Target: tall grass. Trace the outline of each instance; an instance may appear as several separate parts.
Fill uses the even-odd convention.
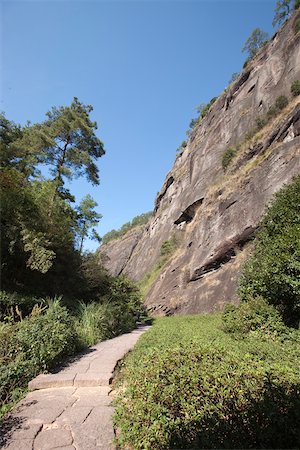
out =
[[[106,303],[103,304],[95,303],[86,304],[82,302],[79,302],[77,310],[77,316],[75,320],[75,328],[79,341],[81,347],[91,346],[100,341],[104,340],[108,335],[110,330],[109,329],[108,317],[109,315],[109,305]]]

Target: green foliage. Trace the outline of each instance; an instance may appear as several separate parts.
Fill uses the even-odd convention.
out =
[[[254,57],[257,52],[267,43],[268,39],[268,34],[264,32],[260,29],[256,28],[247,40],[242,50],[243,52],[247,52],[250,58]]]
[[[186,147],[187,146],[187,142],[184,140],[181,144],[177,149],[177,153],[179,154],[183,152],[183,151]]]
[[[161,246],[160,252],[160,256],[164,258],[169,256],[173,253],[176,248],[177,245],[176,238],[173,236],[171,239],[164,241]]]
[[[257,125],[257,129],[254,129],[254,133],[265,126],[266,125],[273,119],[278,116],[283,109],[287,106],[289,102],[286,96],[279,96],[276,100],[274,104],[269,109],[266,114],[266,115],[258,117],[256,120]]]
[[[108,324],[109,306],[106,304],[93,303],[87,304],[81,302],[78,306],[78,316],[75,322],[75,326],[81,347],[91,346],[98,342],[102,341],[107,337],[109,333]]]
[[[54,300],[49,306],[43,314],[43,308],[34,308],[31,315],[18,323],[12,324],[0,324],[0,338],[2,344],[0,354],[0,414],[6,412],[9,405],[19,398],[28,382],[41,371],[49,369],[62,360],[65,355],[70,354],[76,349],[76,337],[72,320],[67,310],[59,304],[59,300]]]
[[[0,182],[1,200],[1,265],[2,285],[5,290],[29,294],[33,292],[39,296],[62,294],[74,295],[82,283],[81,260],[77,250],[77,238],[81,239],[79,246],[82,250],[83,240],[89,232],[90,227],[94,226],[100,216],[92,210],[96,203],[88,196],[77,209],[71,207],[74,198],[70,192],[64,188],[64,177],[86,175],[91,182],[98,183],[98,170],[95,164],[98,158],[104,154],[103,144],[95,135],[96,124],[89,117],[92,107],[81,104],[76,98],[69,107],[53,108],[47,115],[47,120],[40,124],[27,125],[23,128],[9,121],[1,114],[0,125],[1,178]],[[39,168],[43,163],[53,175],[54,179],[48,180],[39,176]],[[96,230],[92,230],[92,236],[97,237]]]
[[[18,329],[16,335],[16,340],[18,344],[18,359],[22,358],[25,360],[31,359],[33,365],[37,366],[41,370],[45,370],[54,366],[57,362],[61,360],[64,355],[73,353],[76,347],[76,339],[72,324],[72,320],[66,308],[60,305],[59,300],[55,299],[48,307],[45,314],[38,314],[30,318],[26,318],[19,323]]]
[[[281,95],[281,96],[278,97],[275,102],[275,108],[279,111],[283,110],[288,104],[289,102],[286,96]]]
[[[45,300],[40,298],[40,299],[30,296],[20,295],[15,292],[13,293],[9,293],[4,291],[0,291],[0,322],[15,322],[22,319],[28,315],[29,315],[35,305],[42,306],[46,304]]]
[[[123,236],[130,230],[138,226],[147,224],[149,220],[153,213],[151,210],[150,212],[144,213],[140,215],[133,218],[132,221],[125,223],[120,229],[116,230],[112,230],[104,235],[102,239],[102,244],[106,244],[111,241],[117,239],[118,239]]]
[[[98,205],[88,193],[82,200],[77,210],[78,233],[80,240],[80,247],[79,251],[82,253],[84,239],[89,236],[90,228],[93,232],[91,236],[97,239],[97,234],[95,229],[92,229],[94,227],[98,224],[102,216],[93,209],[98,206]]]
[[[29,126],[24,130],[23,137],[16,143],[19,148],[30,148],[32,152],[38,156],[39,162],[49,165],[54,178],[57,183],[57,190],[60,187],[64,177],[71,179],[76,176],[86,175],[87,179],[95,184],[99,184],[99,180],[98,169],[96,165],[97,159],[105,154],[103,144],[95,134],[98,125],[90,120],[89,115],[94,108],[90,105],[84,105],[75,97],[70,106],[54,107],[46,114],[47,120],[42,123]]]
[[[300,418],[299,341],[278,342],[258,339],[251,335],[240,341],[234,340],[220,329],[221,323],[220,316],[205,315],[207,316],[174,317],[157,320],[151,330],[142,336],[134,350],[126,360],[121,373],[121,388],[117,399],[115,419],[116,426],[119,431],[117,440],[120,448],[145,449],[226,448],[297,448],[300,444],[298,422]]]
[[[237,152],[236,148],[233,148],[231,147],[227,149],[223,155],[222,160],[222,166],[225,171],[230,164],[232,160],[235,156]]]
[[[277,25],[279,25],[289,17],[291,13],[294,1],[295,0],[278,0],[276,4],[275,13],[272,24],[274,28]]]
[[[198,115],[196,118],[192,119],[189,125],[189,129],[187,133],[189,136],[189,134],[194,127],[205,117],[210,109],[210,108],[217,99],[217,97],[213,97],[208,104],[203,103],[198,106],[196,110],[197,110]]]
[[[291,88],[291,92],[294,97],[298,96],[299,94],[300,96],[300,80],[296,80],[292,83]]]
[[[298,327],[300,318],[300,192],[300,176],[297,176],[291,184],[285,187],[276,195],[261,224],[257,239],[255,251],[245,266],[241,277],[239,293],[243,302],[258,296],[261,296],[277,308],[286,324]]]
[[[240,306],[236,307],[232,305],[227,305],[222,318],[223,324],[223,330],[226,332],[236,334],[239,339],[244,333],[255,333],[262,339],[275,339],[279,336],[284,337],[287,333],[287,328],[284,324],[280,315],[276,308],[266,302],[261,296],[246,302],[242,302]]]
[[[300,8],[300,0],[295,0],[294,5],[294,10],[296,10]]]

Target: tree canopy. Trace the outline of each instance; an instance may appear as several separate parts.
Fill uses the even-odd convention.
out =
[[[245,43],[245,44],[242,50],[243,52],[247,52],[249,57],[252,58],[265,44],[268,40],[268,34],[257,27],[252,33]]]
[[[3,289],[31,292],[34,284],[34,291],[40,294],[46,293],[50,295],[75,289],[77,276],[78,282],[81,276],[82,259],[80,255],[86,236],[98,237],[94,228],[102,216],[93,209],[98,205],[88,194],[78,207],[72,206],[76,198],[64,186],[65,179],[85,175],[91,183],[99,184],[99,170],[96,164],[98,159],[105,153],[103,144],[96,134],[97,124],[91,121],[89,115],[92,110],[91,105],[85,106],[75,97],[70,106],[54,107],[47,114],[47,119],[43,122],[22,127],[9,120],[2,113],[0,120],[1,184],[1,276]],[[46,178],[40,174],[43,165],[52,176]]]

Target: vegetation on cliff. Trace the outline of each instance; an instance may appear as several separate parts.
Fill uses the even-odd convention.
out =
[[[130,221],[124,224],[117,230],[114,229],[108,232],[103,236],[102,240],[102,244],[106,244],[111,241],[117,239],[121,238],[123,236],[129,231],[134,228],[138,226],[147,224],[149,220],[153,213],[151,210],[150,212],[144,213],[135,217]]]

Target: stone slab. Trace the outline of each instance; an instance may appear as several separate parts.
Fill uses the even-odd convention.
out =
[[[29,439],[23,439],[22,441],[16,440],[17,441],[12,440],[6,445],[3,447],[2,448],[6,450],[33,450],[33,440]]]
[[[22,427],[19,428],[13,431],[10,438],[11,439],[15,441],[22,440],[33,440],[41,429],[42,428],[42,424],[33,424],[27,422],[27,423],[23,424]]]
[[[112,374],[110,373],[106,373],[108,374],[103,373],[99,374],[98,372],[89,372],[85,374],[77,374],[74,381],[74,386],[79,387],[105,386],[109,385],[112,379]]]
[[[73,443],[73,439],[70,431],[65,429],[49,429],[39,433],[34,442],[33,450],[48,450],[53,449],[58,447],[69,446]]]
[[[28,387],[30,391],[41,389],[49,388],[60,387],[72,386],[76,373],[70,373],[45,374],[41,374],[34,379],[29,382]]]
[[[92,411],[92,407],[86,406],[74,406],[70,408],[67,408],[56,420],[57,423],[68,424],[72,424],[83,423],[88,416],[91,412]]]

